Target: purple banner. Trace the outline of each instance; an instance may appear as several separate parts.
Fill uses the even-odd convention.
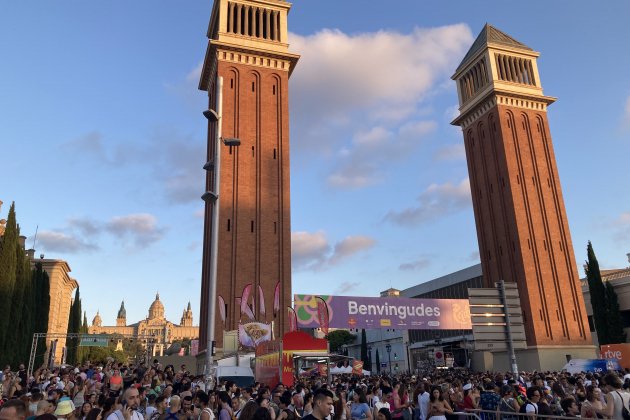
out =
[[[295,294],[294,299],[294,307],[298,321],[298,326],[302,328],[321,328],[318,312],[317,296],[324,300],[328,308],[329,328],[393,329],[472,329],[471,323],[469,303],[467,299],[419,299],[396,297],[361,297],[314,295],[303,295]]]

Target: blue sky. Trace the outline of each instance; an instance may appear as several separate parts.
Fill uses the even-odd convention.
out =
[[[578,266],[585,258],[586,241],[592,240],[602,267],[627,267],[625,254],[630,251],[630,200],[627,169],[630,156],[630,59],[626,45],[630,35],[630,2],[571,1],[538,2],[295,0],[289,18],[291,50],[302,55],[290,84],[293,260],[293,292],[328,293],[372,296],[389,287],[405,288],[478,262],[477,243],[460,130],[449,125],[457,109],[457,94],[450,76],[486,21],[542,53],[538,63],[545,94],[559,98],[548,112]],[[204,94],[195,88],[207,41],[205,35],[211,9],[211,1],[5,1],[0,18],[0,138],[2,142],[1,217],[6,217],[9,202],[16,201],[19,222],[30,247],[38,225],[37,254],[67,260],[81,286],[82,301],[90,320],[99,308],[105,324],[113,323],[120,301],[125,298],[129,322],[144,318],[157,290],[165,304],[167,319],[177,322],[190,299],[197,324],[201,267],[203,160],[205,145]]]

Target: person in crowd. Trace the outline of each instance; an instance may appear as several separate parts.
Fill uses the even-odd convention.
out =
[[[78,416],[78,420],[84,420],[92,409],[92,405],[88,402],[84,402],[80,407],[80,412]]]
[[[602,416],[598,416],[597,412],[603,412],[605,405],[603,401],[601,389],[595,385],[590,385],[586,387],[586,399],[581,405],[580,417],[588,419],[596,419]]]
[[[231,403],[231,398],[227,391],[220,391],[217,395],[219,401],[220,407],[219,416],[219,420],[232,420],[233,413]]]
[[[333,408],[333,394],[329,389],[321,388],[314,392],[313,401],[313,412],[307,416],[303,417],[303,420],[323,420],[327,418],[331,415]]]
[[[515,397],[515,391],[513,386],[507,384],[502,386],[501,391],[501,399],[499,402],[497,409],[500,414],[496,417],[502,420],[516,420],[518,416],[506,413],[518,413],[520,409],[520,405]]]
[[[259,407],[259,405],[254,401],[248,401],[245,405],[241,411],[240,415],[239,420],[253,420],[255,413]]]
[[[610,372],[605,375],[602,379],[603,388],[606,393],[605,401],[607,406],[602,410],[594,410],[597,414],[613,419],[623,419],[623,415],[622,412],[624,407],[628,409],[630,401],[630,393],[622,389],[623,384],[620,378],[617,374]]]
[[[428,413],[428,420],[446,420],[446,414],[453,414],[453,411],[448,402],[444,398],[443,393],[441,387],[436,386],[431,389],[430,401]]]
[[[372,416],[371,411],[366,398],[365,394],[361,388],[358,388],[353,394],[353,400],[350,407],[351,417],[352,420],[362,420],[366,419],[371,420]]]
[[[196,395],[197,402],[199,406],[200,410],[200,414],[199,415],[198,420],[214,420],[215,416],[212,410],[209,406],[210,398],[206,392],[202,391],[198,391]]]
[[[118,408],[106,417],[106,420],[144,420],[142,416],[137,411],[139,404],[139,393],[136,387],[131,387],[124,391],[122,395],[120,408]]]
[[[28,412],[27,405],[22,401],[18,399],[10,399],[0,407],[0,420],[25,420],[27,416]]]
[[[565,417],[570,417],[575,418],[580,417],[579,415],[580,411],[578,407],[577,402],[572,398],[564,398],[561,402],[561,406]]]
[[[538,414],[538,402],[541,400],[542,392],[540,388],[536,386],[533,386],[528,388],[526,393],[527,399],[521,407],[519,411],[521,413],[525,413],[531,415],[529,416],[534,416]]]
[[[390,410],[386,408],[382,408],[378,410],[376,420],[392,420],[392,418]]]
[[[493,412],[497,410],[501,397],[497,391],[497,385],[493,380],[489,380],[484,383],[484,392],[480,395],[479,406],[483,411],[481,415],[482,420],[495,420],[496,416]]]

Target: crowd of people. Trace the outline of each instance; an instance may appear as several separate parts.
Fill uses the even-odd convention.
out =
[[[437,370],[416,375],[406,374],[366,376],[337,375],[329,385],[324,377],[297,377],[293,386],[278,384],[272,388],[258,382],[242,388],[228,381],[206,391],[203,376],[192,375],[185,367],[161,366],[156,359],[152,365],[139,364],[134,366],[111,362],[101,366],[88,363],[81,366],[39,370],[29,377],[23,365],[14,373],[8,365],[0,374],[0,393],[2,397],[0,419],[158,420],[438,420],[476,417],[486,420],[510,420],[552,417],[572,417],[619,420],[629,418],[630,389],[630,373],[609,372],[604,374],[554,372],[522,374],[517,378],[509,374],[475,373],[464,370]]]

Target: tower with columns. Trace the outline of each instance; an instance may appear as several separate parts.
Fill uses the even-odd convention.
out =
[[[200,349],[206,348],[208,311],[215,311],[215,337],[218,348],[222,348],[223,331],[237,329],[240,321],[248,323],[249,319],[241,319],[240,298],[245,287],[252,284],[251,306],[257,321],[274,323],[275,335],[280,336],[288,329],[286,308],[291,305],[291,266],[288,83],[299,57],[288,51],[287,17],[292,4],[279,0],[215,0],[207,35],[209,40],[199,86],[200,90],[207,91],[209,108],[217,109],[216,87],[219,77],[223,77],[222,106],[222,137],[240,139],[241,146],[222,146],[219,197],[217,295],[225,304],[225,322],[221,317],[217,302],[208,302],[213,201],[206,202],[205,215],[200,320]],[[216,122],[209,122],[207,162],[214,162]],[[214,177],[211,165],[207,165],[206,191],[213,191]],[[275,286],[279,285],[279,311],[274,314],[273,305]],[[265,301],[266,311],[262,311],[261,301]]]
[[[519,291],[528,348],[519,352],[523,370],[558,368],[566,363],[567,355],[576,358],[592,358],[594,353],[586,315],[549,127],[547,109],[556,99],[544,94],[537,64],[539,53],[490,25],[486,24],[452,77],[457,83],[460,115],[452,122],[462,128],[464,139],[483,275],[488,288],[498,281],[515,282]]]

